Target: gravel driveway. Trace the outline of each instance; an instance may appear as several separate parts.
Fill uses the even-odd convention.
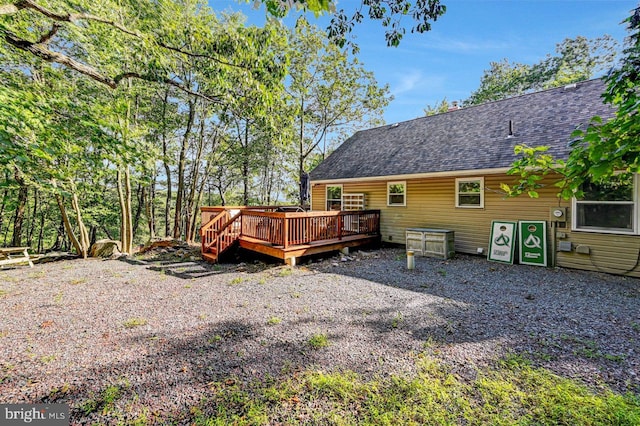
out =
[[[307,369],[352,370],[366,376],[413,372],[413,355],[424,350],[440,358],[460,376],[472,379],[478,367],[486,366],[508,353],[520,354],[562,376],[580,379],[594,388],[606,385],[616,391],[640,393],[640,280],[578,271],[492,263],[478,257],[461,255],[449,261],[417,257],[415,271],[408,271],[402,249],[385,249],[329,258],[293,269],[278,265],[250,264],[216,266],[202,263],[128,262],[117,260],[73,260],[0,271],[0,403],[62,402],[71,404],[73,423],[99,421],[99,413],[83,414],[83,406],[110,385],[118,383],[134,397],[121,399],[131,414],[146,410],[161,418],[177,418],[206,396],[211,382],[231,377],[241,381],[262,380]],[[320,350],[309,346],[311,336],[325,334],[330,345]]]

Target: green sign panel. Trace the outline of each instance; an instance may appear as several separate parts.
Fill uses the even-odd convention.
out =
[[[547,266],[547,252],[546,225],[546,221],[518,221],[519,247],[519,256],[521,264],[539,266]]]
[[[491,235],[489,247],[488,260],[493,261],[512,264],[514,259],[516,232],[516,222],[496,221],[492,221]]]

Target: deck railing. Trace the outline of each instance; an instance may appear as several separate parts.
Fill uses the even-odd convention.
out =
[[[268,212],[263,212],[251,210],[242,210],[242,222],[241,235],[265,241],[286,248],[292,245],[302,245],[325,240],[335,239],[340,240],[344,237],[356,235],[379,235],[380,212],[376,210],[321,212],[295,212],[290,213]]]

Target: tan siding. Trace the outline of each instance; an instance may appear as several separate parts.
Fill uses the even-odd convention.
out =
[[[311,204],[311,209],[315,211],[321,211],[326,209],[326,192],[325,190],[326,186],[321,184],[312,185],[311,194],[312,201]]]
[[[572,243],[574,252],[559,252],[557,262],[558,266],[627,275],[640,277],[640,269],[638,265],[640,254],[640,236],[590,233],[586,232],[575,231],[567,233],[567,238],[562,239]],[[580,244],[589,247],[590,254],[575,253],[575,248]]]
[[[383,241],[404,244],[406,228],[419,227],[449,229],[455,231],[455,252],[476,254],[479,247],[487,251],[492,220],[549,220],[550,208],[560,206],[567,207],[568,214],[566,226],[556,230],[567,235],[561,240],[572,241],[574,249],[579,244],[590,246],[590,255],[559,252],[557,256],[557,266],[622,274],[636,266],[629,275],[640,277],[640,269],[637,265],[640,249],[640,236],[627,236],[570,231],[570,202],[558,199],[552,181],[543,181],[547,186],[539,191],[539,198],[533,199],[525,195],[519,197],[506,199],[500,189],[500,182],[511,183],[513,178],[506,175],[484,176],[485,194],[483,209],[455,208],[455,178],[434,178],[407,180],[407,206],[386,206],[386,181],[343,184],[343,192],[366,193],[367,209],[379,209],[381,213],[381,232]],[[313,189],[313,209],[324,210],[324,185],[316,185]],[[553,245],[549,233],[549,248]]]

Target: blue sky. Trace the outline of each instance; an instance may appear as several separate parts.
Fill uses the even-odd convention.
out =
[[[622,43],[626,33],[625,26],[620,24],[638,4],[638,0],[441,0],[447,7],[447,13],[434,23],[431,31],[423,34],[411,34],[408,30],[399,47],[386,47],[383,29],[378,21],[367,21],[356,27],[354,34],[360,49],[358,56],[368,70],[373,71],[380,84],[389,84],[394,99],[385,111],[385,122],[390,123],[408,120],[424,115],[423,109],[428,105],[434,105],[446,97],[449,101],[466,99],[479,85],[484,70],[489,68],[489,62],[507,58],[510,62],[534,63],[555,52],[556,44],[579,35],[594,39],[607,33]],[[264,6],[256,10],[250,5],[233,0],[209,0],[210,6],[217,11],[240,11],[248,16],[248,24],[263,25],[265,12]],[[337,6],[347,9],[361,2],[358,0],[340,0]],[[315,19],[312,14],[309,20],[324,29],[327,25],[328,18]],[[284,20],[289,26],[295,22],[295,15]]]

